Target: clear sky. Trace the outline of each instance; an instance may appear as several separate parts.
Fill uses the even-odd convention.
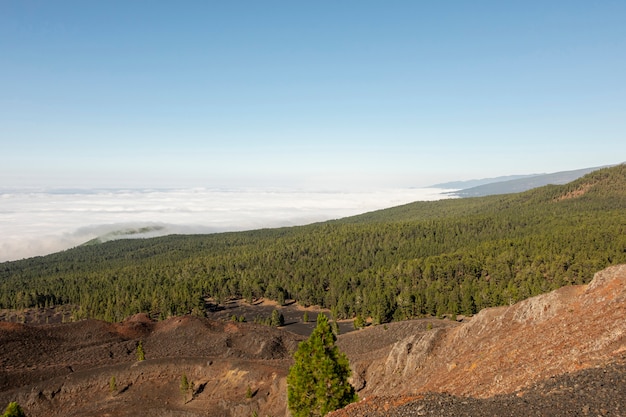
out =
[[[616,1],[314,1],[63,1],[5,0],[0,3],[0,187],[257,187],[389,187],[422,186],[444,181],[516,174],[551,172],[619,163],[626,160],[626,1]]]

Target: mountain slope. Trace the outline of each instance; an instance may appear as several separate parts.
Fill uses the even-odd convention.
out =
[[[455,396],[441,393],[428,393],[423,395],[403,396],[369,397],[364,401],[331,414],[332,417],[397,417],[420,416],[455,417],[490,417],[499,416],[516,417],[539,416],[561,417],[584,416],[623,416],[626,402],[626,363],[623,361],[560,375],[538,382],[523,391],[481,399]]]
[[[356,376],[355,381],[361,389],[359,396],[371,398],[362,405],[366,410],[373,401],[371,395],[385,396],[380,402],[404,404],[427,392],[445,393],[461,397],[484,398],[513,393],[520,397],[540,390],[539,383],[564,374],[574,374],[584,369],[605,368],[614,363],[626,364],[626,277],[626,265],[619,265],[596,273],[590,285],[570,286],[517,303],[511,306],[483,310],[468,322],[448,327],[430,326],[417,322],[411,331],[404,331],[406,337],[375,352],[362,352],[355,347],[375,338],[376,327],[340,337],[340,346],[347,352]],[[626,366],[613,367],[619,380],[626,381]],[[364,415],[357,405],[336,415]],[[621,396],[621,404],[626,404],[626,385],[616,392]],[[405,394],[394,399],[387,396]]]
[[[557,210],[560,202],[567,199],[562,197],[573,197],[572,190],[585,191],[574,196],[581,197],[584,204],[606,204],[608,199],[614,200],[613,204],[626,204],[626,164],[621,164],[611,168],[597,169],[577,179],[565,184],[555,185],[547,185],[522,192],[503,195],[492,195],[469,199],[457,199],[429,202],[417,202],[395,207],[371,212],[339,220],[340,223],[397,222],[404,222],[420,220],[429,220],[478,214],[493,214],[500,211],[532,205],[539,205],[538,209]]]
[[[353,381],[363,401],[338,412],[334,416],[391,416],[418,415],[425,410],[434,410],[441,416],[499,416],[505,406],[508,416],[547,415],[585,415],[596,410],[599,415],[623,415],[626,392],[626,264],[600,271],[589,285],[570,286],[505,307],[484,310],[466,323],[430,318],[370,327],[338,337],[338,346],[348,355],[353,371]],[[219,416],[246,417],[254,415],[286,416],[286,377],[297,343],[304,338],[283,330],[246,323],[219,322],[188,316],[155,322],[140,314],[117,324],[88,320],[73,323],[34,326],[0,322],[0,405],[17,400],[29,416]],[[194,383],[193,395],[183,398],[179,390],[182,374]],[[138,362],[134,353],[140,340],[146,353],[146,360]]]
[[[141,311],[160,318],[192,312],[200,314],[205,310],[203,299],[208,296],[222,302],[230,297],[253,299],[263,297],[275,300],[294,299],[305,305],[319,305],[333,310],[339,318],[370,317],[375,323],[430,315],[471,315],[484,308],[521,300],[568,284],[588,282],[596,271],[610,265],[626,262],[626,165],[596,171],[566,185],[541,187],[524,193],[434,202],[420,202],[340,220],[299,227],[246,232],[117,241],[83,247],[44,257],[0,264],[0,308],[20,308],[64,304],[77,305],[74,318],[99,318],[116,322]]]
[[[540,176],[545,174],[529,174],[527,175],[512,175],[489,178],[478,179],[459,181],[455,181],[443,183],[436,184],[429,186],[432,188],[451,189],[456,190],[463,190],[484,185],[497,183]]]
[[[119,323],[112,324],[94,320],[86,320],[75,323],[34,326],[0,322],[0,364],[0,405],[16,400],[30,417],[45,416],[152,416],[156,415],[179,416],[250,416],[255,411],[273,415],[283,415],[286,408],[286,390],[285,381],[292,354],[302,337],[267,326],[218,322],[189,316],[173,318],[156,323],[141,314]],[[179,390],[183,374],[194,384],[193,394],[183,398]],[[136,361],[136,347],[141,340],[147,360]],[[250,399],[247,393],[248,387],[254,392]],[[112,376],[115,386],[111,387]]]
[[[525,191],[550,184],[557,185],[561,185],[575,180],[589,173],[604,168],[602,167],[590,168],[546,174],[539,174],[507,179],[502,178],[498,181],[489,181],[485,183],[467,187],[459,187],[461,190],[450,192],[449,194],[460,197],[478,197],[490,195],[517,193]]]

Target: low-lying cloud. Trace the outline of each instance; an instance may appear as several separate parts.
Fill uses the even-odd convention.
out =
[[[191,189],[163,190],[118,190],[28,191],[20,190],[0,191],[0,262],[48,254],[73,247],[95,238],[150,237],[172,234],[190,234],[248,230],[269,227],[291,226],[344,217],[412,202],[446,198],[439,189],[393,189],[357,192],[239,189],[235,190]]]

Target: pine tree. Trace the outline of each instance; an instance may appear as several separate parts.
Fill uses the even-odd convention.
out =
[[[270,320],[270,325],[275,327],[279,327],[284,325],[284,317],[282,313],[281,313],[277,310],[273,310]]]
[[[182,378],[181,376],[180,390],[183,397],[183,401],[186,403],[189,390],[190,390],[190,384],[186,374],[183,373]]]
[[[336,339],[327,317],[323,314],[319,314],[317,318],[317,325],[309,339],[300,344],[294,356],[295,364],[291,367],[287,378],[288,388],[288,406],[294,417],[324,416],[329,412],[343,407],[357,399],[354,388],[347,382],[351,372],[347,358],[335,345]]]
[[[24,417],[26,416],[24,412],[17,402],[10,402],[7,407],[3,415],[1,416],[6,417]]]
[[[110,392],[112,395],[116,393],[117,392],[117,388],[116,377],[114,376],[112,376],[109,381],[109,388]]]
[[[145,360],[145,353],[141,341],[139,341],[136,352],[137,358],[138,361],[142,361]]]
[[[365,327],[366,323],[365,324],[365,320],[360,314],[356,316],[353,323],[355,329],[360,329],[364,327]]]

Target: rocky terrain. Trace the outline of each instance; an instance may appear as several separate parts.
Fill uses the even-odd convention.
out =
[[[424,393],[445,393],[447,396],[428,396],[412,406],[404,406],[403,415],[419,415],[419,408],[432,403],[455,411],[445,415],[533,415],[533,409],[519,405],[529,398],[545,396],[549,401],[536,411],[541,415],[583,415],[591,401],[579,398],[580,408],[576,414],[548,411],[561,401],[576,403],[573,399],[579,397],[578,386],[592,398],[597,392],[596,404],[602,412],[588,415],[626,415],[624,405],[616,411],[616,405],[626,404],[626,390],[623,365],[626,358],[626,264],[598,272],[589,285],[565,287],[553,292],[528,299],[511,306],[483,310],[466,323],[441,327],[428,325],[425,332],[422,321],[392,324],[388,326],[414,326],[402,330],[404,337],[388,347],[372,351],[358,351],[353,347],[367,342],[371,328],[343,338],[340,345],[350,354],[355,386],[360,387],[360,398],[368,398],[363,404],[350,407],[351,412],[337,415],[349,416],[370,415],[359,411],[361,405],[366,411],[370,404],[389,404],[386,411],[390,416],[395,404],[413,403]],[[463,414],[457,411],[470,404],[484,412]],[[550,383],[556,380],[564,387],[571,386],[571,390],[563,389],[559,397]],[[610,395],[598,388],[614,390]]]
[[[571,373],[564,374],[541,381],[524,390],[508,394],[501,394],[487,398],[461,397],[443,393],[430,393],[408,396],[396,396],[370,397],[359,403],[351,405],[342,410],[332,413],[332,417],[355,417],[359,416],[380,417],[436,416],[440,417],[545,416],[565,417],[576,416],[626,416],[626,364],[622,361]]]
[[[293,352],[302,337],[282,330],[256,324],[221,322],[187,316],[154,323],[143,315],[137,315],[117,325],[90,320],[66,324],[34,326],[0,322],[1,367],[0,380],[0,403],[17,400],[30,416],[117,416],[160,415],[177,416],[236,415],[249,416],[255,411],[270,414],[284,413],[286,397],[285,379]],[[194,385],[193,396],[184,397],[179,388],[183,373]],[[136,351],[140,340],[147,360],[137,362]],[[115,387],[111,387],[111,377],[115,377]]]
[[[340,335],[337,344],[350,357],[354,384],[362,401],[335,412],[334,416],[483,416],[586,416],[626,416],[626,266],[616,266],[599,272],[588,286],[570,286],[510,306],[484,310],[466,322],[434,319],[422,319],[376,326]],[[30,416],[286,416],[286,377],[293,352],[304,336],[286,330],[250,323],[239,323],[186,316],[155,322],[140,314],[116,325],[92,320],[44,325],[0,322],[0,408],[10,401],[18,401]],[[181,393],[180,385],[183,374],[194,384],[193,392]],[[136,351],[141,341],[147,360],[137,362]]]

